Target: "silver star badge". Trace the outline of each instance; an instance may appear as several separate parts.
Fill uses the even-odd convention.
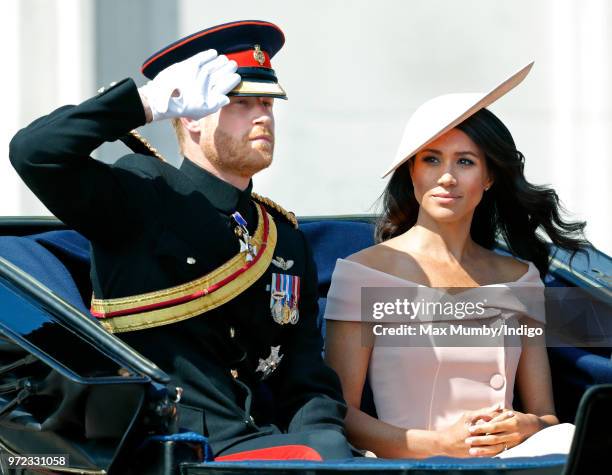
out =
[[[256,368],[256,372],[262,372],[262,380],[267,378],[272,372],[276,370],[279,364],[283,357],[283,355],[279,355],[280,345],[271,347],[271,351],[270,355],[265,359],[260,358],[258,363],[258,367]]]

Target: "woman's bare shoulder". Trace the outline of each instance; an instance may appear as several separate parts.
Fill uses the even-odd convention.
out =
[[[518,280],[528,272],[529,268],[529,264],[510,256],[502,255],[490,250],[483,249],[486,265],[489,266],[494,271],[497,276],[496,280],[500,282],[512,282]]]
[[[370,267],[375,267],[390,253],[390,248],[384,243],[379,243],[363,249],[347,257],[346,260]]]
[[[348,257],[347,260],[351,261],[378,271],[395,276],[402,279],[417,282],[423,281],[423,275],[422,266],[414,256],[399,246],[393,240],[389,240],[364,249]]]

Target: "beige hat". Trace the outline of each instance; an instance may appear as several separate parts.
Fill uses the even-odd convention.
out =
[[[535,62],[532,61],[487,93],[463,93],[442,95],[427,101],[416,110],[407,122],[396,156],[391,166],[382,176],[384,178],[395,170],[426,145],[439,137],[481,109],[486,107],[504,95],[522,82]]]

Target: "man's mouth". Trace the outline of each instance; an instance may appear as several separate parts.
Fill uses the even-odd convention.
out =
[[[270,135],[264,134],[260,134],[250,138],[249,137],[249,141],[259,141],[257,140],[268,141],[266,142],[272,143],[273,141],[273,137]]]

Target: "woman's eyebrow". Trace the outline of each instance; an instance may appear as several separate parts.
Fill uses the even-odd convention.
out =
[[[480,156],[474,152],[470,151],[458,151],[460,152],[456,152],[455,155],[469,155],[473,156],[477,158]]]
[[[478,158],[479,156],[477,153],[467,150],[463,151],[459,151],[454,153],[454,155],[470,155],[475,157]],[[443,153],[440,150],[431,148],[425,148],[427,149],[423,149],[419,152],[422,153],[427,152],[441,155]]]

